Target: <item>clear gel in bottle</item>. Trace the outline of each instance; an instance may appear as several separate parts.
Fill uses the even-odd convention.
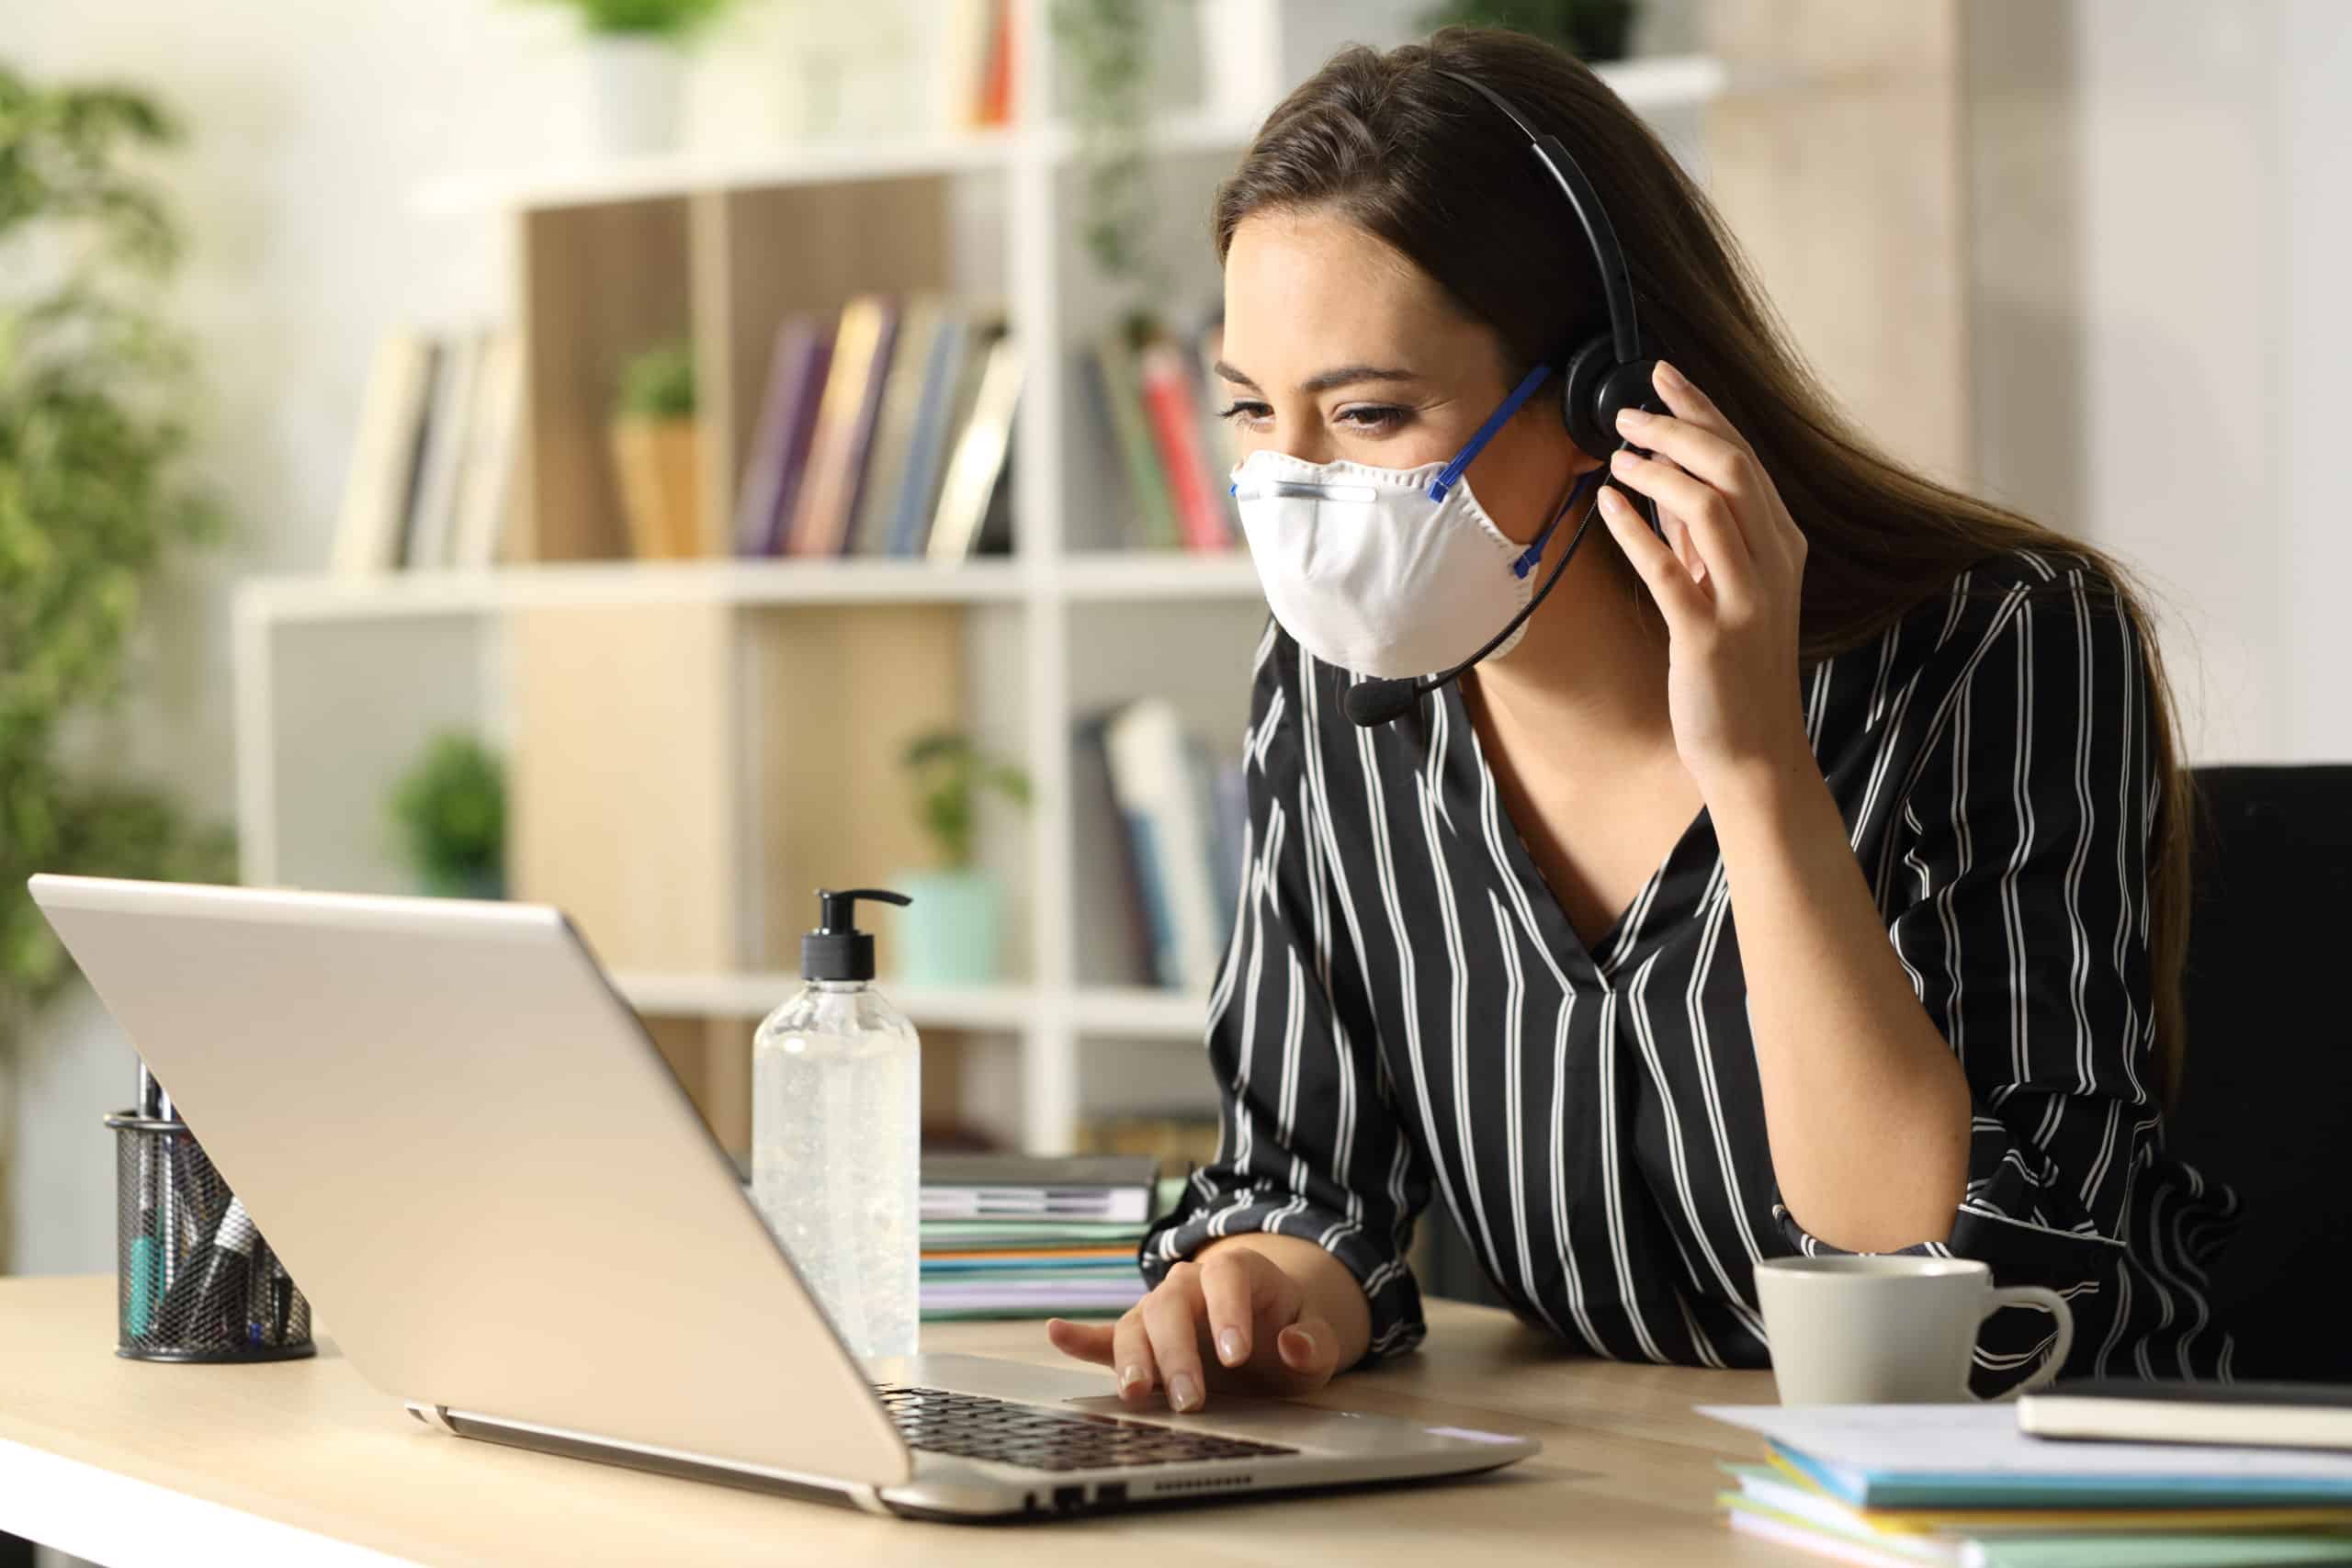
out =
[[[854,926],[856,900],[910,902],[895,892],[860,889],[820,892],[820,924],[802,939],[803,989],[763,1021],[754,1040],[753,1184],[756,1204],[852,1353],[860,1357],[912,1355],[917,1348],[919,1268],[920,1045],[912,1024],[871,983],[875,967],[873,937]]]

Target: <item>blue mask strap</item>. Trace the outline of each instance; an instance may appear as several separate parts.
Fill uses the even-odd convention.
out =
[[[1432,502],[1442,502],[1471,461],[1496,433],[1520,409],[1551,370],[1549,364],[1538,364],[1528,373],[1500,406],[1483,423],[1465,445],[1431,482],[1426,494]]]
[[[1577,481],[1566,502],[1535,539],[1516,560],[1511,569],[1516,578],[1524,580],[1539,562],[1550,538],[1559,525],[1576,507],[1577,502],[1607,469],[1597,467]]]

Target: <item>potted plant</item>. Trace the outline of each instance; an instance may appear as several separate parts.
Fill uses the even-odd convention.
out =
[[[1016,805],[1026,806],[1029,782],[1017,767],[985,757],[961,731],[940,730],[919,736],[909,744],[903,759],[916,787],[920,819],[937,853],[938,868],[901,874],[896,885],[913,900],[899,915],[898,951],[901,980],[922,985],[982,985],[998,979],[1001,969],[1002,896],[997,877],[973,862],[976,818],[981,793],[992,789]]]
[[[593,78],[599,128],[608,152],[623,155],[651,153],[673,150],[680,142],[685,44],[695,31],[727,7],[730,0],[555,0],[577,11],[588,37],[587,59]]]
[[[610,437],[624,513],[634,553],[644,558],[684,558],[697,555],[700,491],[694,359],[687,344],[673,341],[638,355],[623,368]]]
[[[141,628],[151,622],[162,576],[181,549],[218,538],[222,520],[189,474],[190,421],[200,404],[184,339],[156,311],[180,252],[179,226],[152,178],[153,151],[176,142],[178,129],[154,101],[125,88],[40,85],[0,62],[0,1066],[74,971],[25,886],[40,871],[172,880],[225,881],[234,875],[232,844],[225,830],[189,822],[172,795],[110,773],[91,722],[124,694]]]
[[[450,731],[435,737],[415,764],[400,780],[391,797],[391,809],[406,857],[424,890],[434,895],[496,899],[504,897],[505,795],[503,766],[497,756],[470,736]]]
[[[1551,41],[1586,62],[1594,64],[1625,58],[1629,51],[1630,35],[1639,9],[1639,0],[1448,0],[1422,15],[1421,25],[1431,31],[1450,24],[1509,28]]]

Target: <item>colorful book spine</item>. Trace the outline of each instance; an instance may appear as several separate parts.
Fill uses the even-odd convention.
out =
[[[773,343],[761,408],[753,430],[751,450],[738,490],[735,526],[735,553],[748,557],[768,554],[777,512],[793,460],[796,436],[805,444],[806,431],[802,389],[811,359],[819,354],[822,332],[814,317],[796,313],[780,323]]]
[[[921,557],[925,551],[956,417],[966,392],[977,390],[977,378],[967,377],[966,367],[974,358],[967,351],[977,329],[964,315],[951,309],[942,316],[925,363],[922,397],[918,406],[888,537],[888,553],[899,558]]]
[[[1140,525],[1140,543],[1149,547],[1175,549],[1182,546],[1164,470],[1146,410],[1132,331],[1124,324],[1114,324],[1094,339],[1091,359],[1100,394],[1119,447]]]
[[[1217,552],[1229,547],[1225,509],[1208,489],[1196,398],[1186,372],[1183,353],[1171,341],[1158,337],[1144,347],[1138,359],[1143,395],[1185,547],[1197,552]]]
[[[873,396],[880,367],[886,364],[892,309],[884,298],[869,295],[854,299],[844,307],[835,336],[830,368],[786,539],[786,554],[833,557],[841,552],[857,478],[857,464],[870,434]]]

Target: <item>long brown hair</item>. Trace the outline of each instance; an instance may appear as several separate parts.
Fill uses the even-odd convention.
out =
[[[1221,262],[1242,219],[1261,209],[1330,209],[1381,239],[1438,282],[1468,315],[1495,330],[1510,360],[1505,383],[1608,326],[1594,258],[1509,120],[1444,70],[1481,79],[1573,152],[1604,204],[1625,254],[1644,325],[1749,442],[1808,540],[1799,641],[1808,662],[1866,644],[1973,565],[2015,549],[2058,550],[2085,559],[2097,592],[2109,593],[2132,629],[2150,683],[2152,757],[2163,784],[2149,830],[2150,950],[2158,1077],[2167,1093],[2177,1081],[2183,1041],[2180,980],[2188,913],[2190,778],[2177,758],[2177,716],[2149,620],[2125,570],[2103,554],[2018,514],[1939,484],[1887,456],[1842,412],[1795,348],[1719,213],[1654,134],[1593,72],[1567,53],[1521,33],[1455,27],[1384,53],[1358,45],[1340,52],[1274,109],[1214,203],[1215,243]]]

